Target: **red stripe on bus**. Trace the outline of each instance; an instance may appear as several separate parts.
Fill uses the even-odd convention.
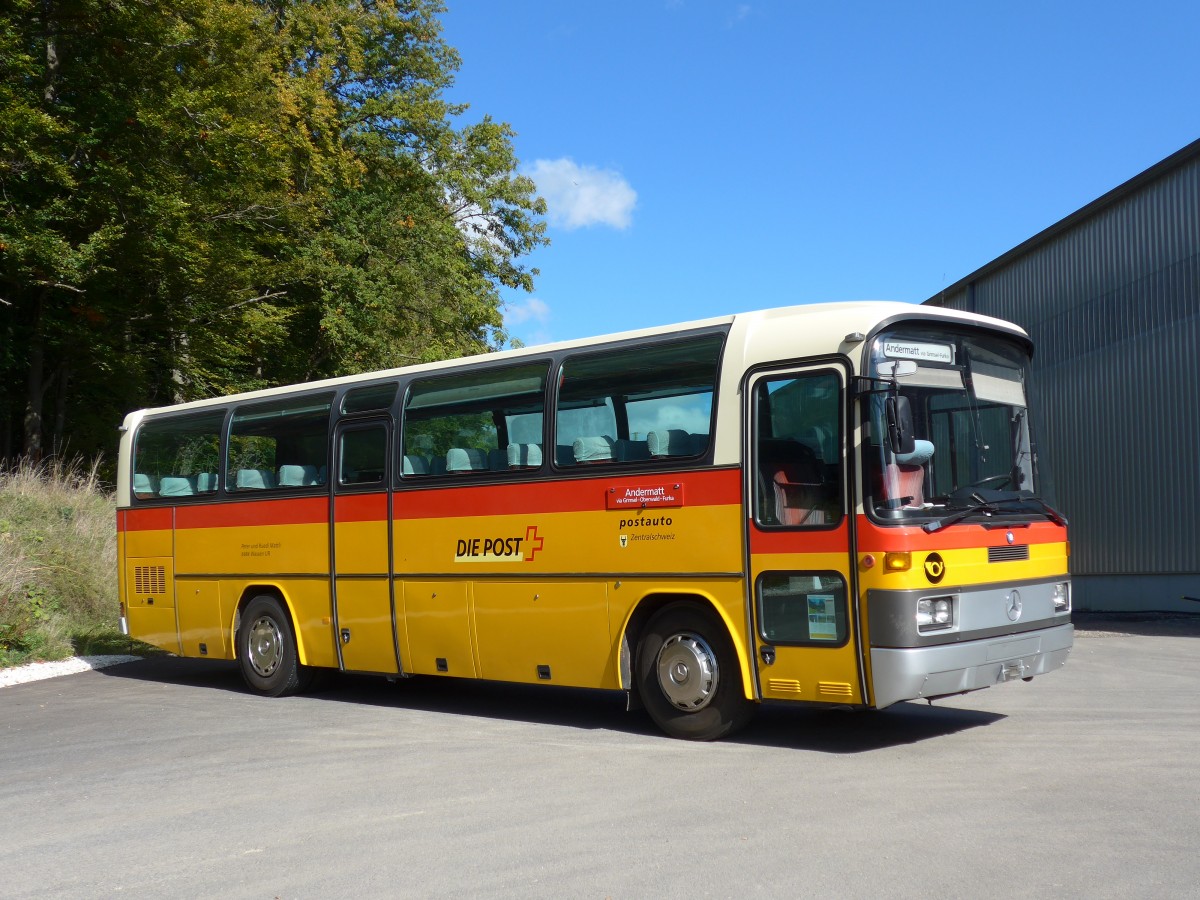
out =
[[[930,534],[915,526],[879,527],[864,516],[859,516],[858,551],[875,553],[910,550],[916,552],[1008,546],[1007,534],[1011,531],[1014,544],[1028,545],[1065,542],[1068,538],[1066,528],[1047,521],[1024,524],[984,526],[978,523],[959,522]]]
[[[845,521],[833,530],[791,530],[761,531],[756,528],[751,528],[750,541],[751,554],[757,554],[835,553],[847,554],[849,546],[848,528]]]
[[[154,508],[120,510],[118,516],[118,531],[138,531],[171,530],[173,521],[172,515],[173,509],[169,507],[158,507]]]
[[[196,528],[241,527],[304,524],[328,524],[329,502],[326,496],[289,499],[266,499],[233,503],[225,503],[197,506],[180,506],[176,508],[176,527],[180,529]]]
[[[741,475],[737,469],[657,474],[634,474],[593,479],[518,483],[501,485],[467,486],[425,491],[396,492],[393,515],[396,520],[497,515],[521,515],[606,510],[608,493],[630,487],[664,486],[682,492],[682,507],[733,505],[741,503]],[[654,504],[647,504],[646,509],[655,510]]]
[[[664,487],[681,493],[683,502],[662,508],[740,505],[741,499],[741,478],[739,469],[664,474],[637,474],[582,480],[527,482],[396,491],[394,495],[394,517],[399,520],[497,515],[535,515],[541,513],[600,511],[608,509],[608,493],[631,487]],[[288,499],[258,499],[245,501],[127,510],[127,530],[171,529],[173,510],[177,529],[305,524],[328,524],[328,498],[322,495]],[[337,522],[386,520],[387,495],[381,492],[368,494],[337,495]],[[645,508],[651,511],[659,507],[650,502]]]
[[[335,520],[340,523],[351,522],[387,521],[387,493],[376,493],[345,495],[337,496],[335,503]]]

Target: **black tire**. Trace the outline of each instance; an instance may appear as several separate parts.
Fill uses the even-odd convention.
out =
[[[298,693],[306,688],[312,680],[313,670],[300,664],[293,627],[289,616],[277,598],[269,595],[259,595],[250,600],[242,612],[237,635],[237,656],[244,681],[252,691],[266,696],[277,697]]]
[[[668,736],[697,741],[709,741],[729,736],[745,725],[753,715],[755,706],[744,694],[739,662],[724,624],[710,609],[691,603],[681,602],[666,606],[651,617],[639,639],[636,665],[636,677],[641,699],[652,719]]]

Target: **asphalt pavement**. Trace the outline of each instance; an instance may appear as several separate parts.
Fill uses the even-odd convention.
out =
[[[1148,620],[1085,620],[1066,668],[1027,683],[1012,683],[933,704],[903,703],[881,713],[765,707],[745,733],[721,743],[695,744],[663,738],[642,713],[626,713],[623,696],[600,692],[438,680],[343,677],[322,693],[276,700],[249,695],[230,663],[160,658],[0,689],[0,897],[583,897],[1196,897],[1200,886],[1200,627]]]

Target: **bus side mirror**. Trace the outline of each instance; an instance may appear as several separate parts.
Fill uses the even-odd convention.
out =
[[[910,402],[908,398],[896,394],[886,397],[886,414],[889,445],[893,454],[905,454],[912,453],[915,448],[915,442]]]

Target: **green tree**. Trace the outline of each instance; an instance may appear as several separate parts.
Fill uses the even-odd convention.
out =
[[[462,124],[466,109],[443,100],[460,61],[442,40],[437,1],[357,2],[350,0],[178,0],[171,4],[109,0],[13,0],[0,17],[0,362],[10,404],[0,423],[0,456],[62,448],[85,453],[111,448],[114,424],[129,408],[487,349],[503,344],[498,287],[531,287],[535,273],[519,260],[544,241],[543,204],[529,181],[517,175],[509,127],[489,120]]]

